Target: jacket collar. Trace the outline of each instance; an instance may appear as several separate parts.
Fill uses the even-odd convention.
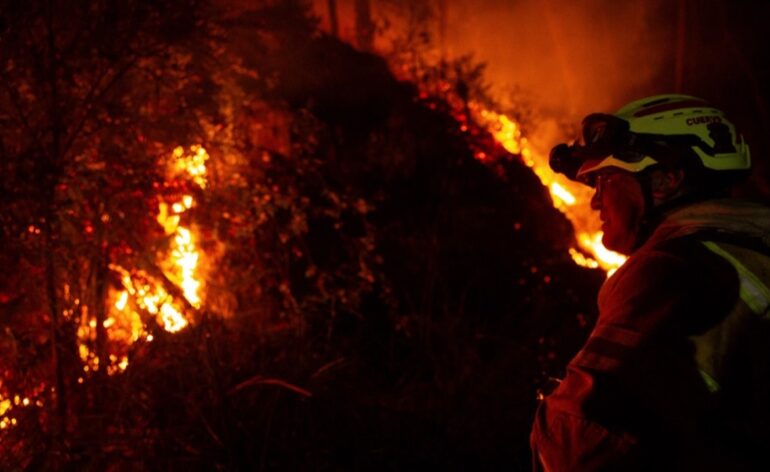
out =
[[[731,235],[738,235],[758,240],[770,248],[770,208],[757,203],[736,199],[714,199],[695,203],[673,210],[664,216],[662,220],[641,248],[654,246],[666,240],[689,235],[704,231],[714,231]]]

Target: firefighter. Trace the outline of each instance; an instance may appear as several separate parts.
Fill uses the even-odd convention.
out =
[[[721,111],[696,97],[670,94],[633,101],[614,114],[591,114],[584,119],[581,139],[571,145],[560,144],[551,151],[551,167],[596,189],[590,206],[601,215],[604,246],[630,256],[625,264],[603,284],[598,297],[599,317],[589,339],[568,365],[565,379],[539,404],[531,436],[534,471],[770,470],[770,208],[730,197],[732,187],[750,171],[750,149]]]

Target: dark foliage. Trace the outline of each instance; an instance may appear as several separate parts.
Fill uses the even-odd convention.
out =
[[[486,132],[458,118],[458,111],[441,97],[421,97],[415,85],[396,81],[382,58],[359,52],[335,39],[316,33],[302,6],[281,2],[258,10],[233,13],[221,20],[229,40],[217,45],[228,52],[232,64],[199,71],[210,83],[207,100],[188,90],[176,90],[198,122],[212,160],[210,189],[195,196],[201,201],[190,216],[202,230],[202,249],[217,256],[207,280],[207,302],[192,326],[174,335],[154,328],[155,341],[133,346],[128,370],[116,376],[86,376],[83,384],[72,381],[82,369],[75,358],[62,368],[69,387],[63,435],[54,442],[50,407],[28,410],[18,427],[4,432],[2,450],[12,468],[210,470],[305,469],[528,469],[527,437],[538,386],[573,353],[586,333],[594,312],[593,297],[604,274],[577,268],[566,253],[574,237],[569,223],[552,206],[548,194],[528,168],[499,147]],[[22,296],[22,281],[42,276],[24,269],[28,256],[3,249],[2,258],[14,259],[20,275],[3,276],[2,322],[15,339],[22,339],[22,326],[49,323],[43,294]],[[144,209],[127,228],[144,238],[134,243],[131,261],[156,251],[149,226],[155,196],[138,193],[133,203]],[[129,171],[117,172],[129,189],[147,185],[158,161],[127,156],[133,166],[148,163],[134,184]],[[115,202],[119,193],[83,186],[73,201]],[[63,260],[90,260],[92,253],[71,255],[87,243],[72,237],[72,247],[56,247]],[[14,347],[14,363],[45,356],[48,340],[28,354]],[[74,328],[63,319],[60,342],[75,350]],[[25,376],[20,366],[5,365],[5,385],[20,385],[6,379]],[[25,229],[30,215],[19,209],[3,229],[14,223]],[[495,158],[490,166],[474,158],[479,150]],[[98,134],[117,150],[122,140]],[[15,155],[12,165],[28,165],[29,158]],[[33,378],[50,383],[51,375],[44,370]],[[178,132],[153,121],[157,132]],[[118,246],[124,232],[105,238]],[[172,191],[159,175],[157,187]],[[129,80],[127,90],[141,85]]]

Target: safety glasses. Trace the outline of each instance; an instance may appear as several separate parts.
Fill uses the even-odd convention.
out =
[[[551,150],[549,164],[554,171],[565,175],[572,180],[576,180],[578,172],[583,164],[587,161],[601,160],[611,156],[618,160],[629,163],[635,163],[642,160],[647,156],[660,156],[666,154],[665,150],[667,146],[666,137],[656,135],[635,133],[630,130],[630,126],[627,121],[612,115],[598,113],[586,116],[582,123],[582,129],[578,140],[570,145],[563,143],[558,145]]]

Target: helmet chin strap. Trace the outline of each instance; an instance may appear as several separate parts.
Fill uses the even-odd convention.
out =
[[[663,215],[660,211],[660,206],[656,207],[653,195],[651,172],[646,170],[636,174],[637,180],[639,182],[644,200],[644,205],[642,217],[636,235],[636,239],[633,247],[633,251],[639,248],[651,235],[654,230],[662,220]]]

